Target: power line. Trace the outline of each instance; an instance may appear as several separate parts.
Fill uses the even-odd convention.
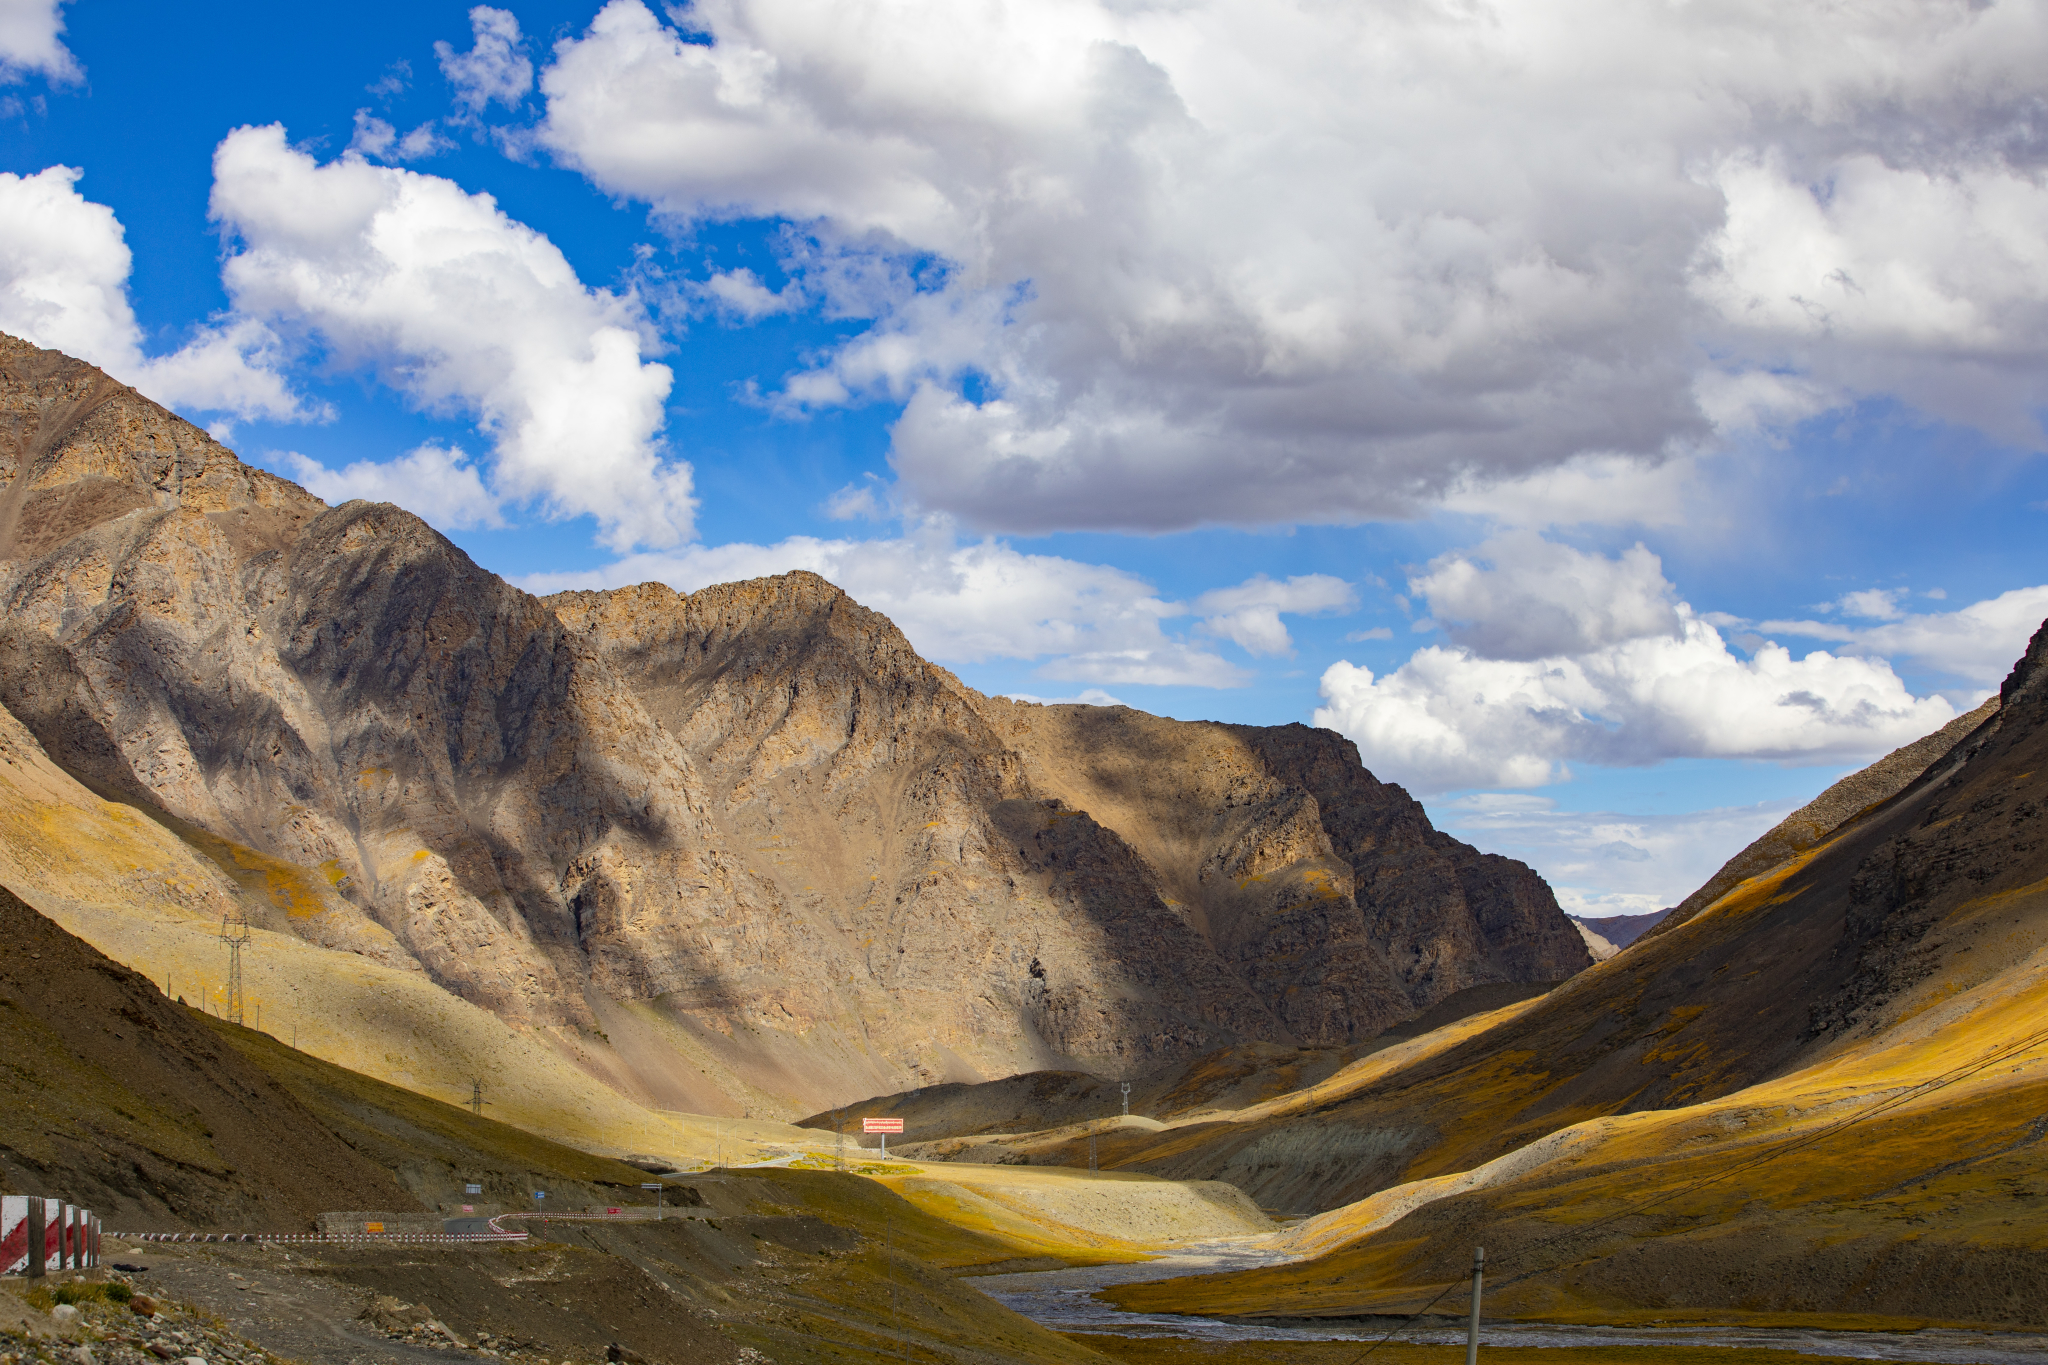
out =
[[[1790,1139],[1785,1144],[1717,1174],[1642,1201],[1593,1222],[1525,1247],[1514,1259],[1524,1259],[1534,1253],[1587,1234],[1595,1230],[1804,1149],[1856,1125],[1875,1118],[1922,1097],[1960,1082],[2048,1040],[2048,1027],[2014,1042],[2003,1044],[1981,1059],[1954,1067],[1883,1100],[1876,1105],[1815,1132]],[[1410,1329],[1420,1318],[1464,1281],[1453,1281],[1415,1312],[1356,1356],[1351,1365],[1364,1360],[1381,1346]],[[1565,1268],[1567,1261],[1557,1261],[1549,1266],[1528,1270],[1501,1280],[1497,1289]]]

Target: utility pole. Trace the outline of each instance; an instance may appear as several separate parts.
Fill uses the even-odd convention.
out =
[[[1476,1248],[1472,1276],[1471,1304],[1468,1331],[1466,1365],[1477,1365],[1480,1316],[1482,1293],[1484,1257],[1483,1248]]]
[[[480,1078],[472,1077],[472,1091],[469,1103],[473,1113],[480,1118],[482,1108],[486,1102],[483,1098],[482,1086]]]
[[[250,941],[252,935],[244,912],[232,917],[224,916],[218,938],[229,948],[229,969],[225,1003],[221,1016],[233,1024],[241,1025],[244,1021],[242,962],[241,955],[243,946]]]
[[[1121,1085],[1123,1116],[1129,1117],[1129,1098],[1132,1087],[1130,1081],[1123,1081]]]
[[[1092,1132],[1088,1139],[1088,1168],[1092,1174],[1098,1170],[1096,1137]]]

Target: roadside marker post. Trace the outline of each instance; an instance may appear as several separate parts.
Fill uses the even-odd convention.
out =
[[[1476,1248],[1472,1276],[1471,1304],[1469,1316],[1466,1365],[1477,1365],[1480,1316],[1482,1295],[1484,1255],[1483,1248]]]
[[[904,1119],[898,1118],[866,1117],[863,1121],[863,1133],[879,1135],[880,1141],[880,1157],[886,1161],[886,1136],[892,1133],[901,1135],[904,1131]]]

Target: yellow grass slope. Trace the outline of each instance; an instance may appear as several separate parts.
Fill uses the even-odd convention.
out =
[[[1281,1239],[1305,1260],[1242,1275],[1129,1287],[1116,1297],[1131,1309],[1290,1317],[1415,1312],[1455,1279],[1477,1244],[1489,1250],[1491,1315],[1606,1322],[1703,1318],[1817,1323],[1830,1318],[2012,1326],[2041,1324],[2044,1314],[2029,1286],[2048,1252],[2048,1154],[2040,1147],[2048,1113],[2048,1048],[2017,1048],[2048,1025],[2048,954],[2037,953],[2007,975],[1949,998],[1885,1038],[1856,1046],[1818,1065],[1701,1105],[1612,1116],[1573,1125],[1474,1170],[1403,1184],[1303,1223]]]
[[[1475,1245],[1486,1245],[1495,1274],[1494,1311],[1547,1317],[1800,1316],[2038,1325],[2048,1316],[2030,1289],[2048,1265],[2048,825],[2048,631],[2042,632],[2004,690],[2002,711],[1914,784],[1794,858],[1729,890],[1695,918],[1581,975],[1528,1012],[1319,1116],[1322,1123],[1384,1124],[1421,1136],[1377,1189],[1294,1230],[1291,1242],[1311,1259],[1242,1275],[1127,1288],[1117,1300],[1147,1310],[1327,1315],[1414,1310],[1461,1276]]]
[[[453,1106],[469,1099],[471,1078],[481,1079],[488,1117],[592,1153],[653,1158],[683,1168],[740,1163],[809,1151],[814,1162],[836,1151],[834,1136],[774,1122],[678,1114],[640,1105],[614,1087],[620,1068],[599,1041],[513,1027],[443,990],[400,955],[391,966],[375,957],[379,927],[366,919],[342,927],[362,949],[323,948],[290,932],[254,926],[243,954],[245,1022],[315,1058]],[[101,800],[55,766],[13,717],[0,708],[0,881],[57,924],[196,1007],[217,1011],[222,1003],[228,951],[218,938],[223,918],[247,911],[255,925],[276,914],[341,917],[353,911],[320,888],[317,873],[244,855],[245,881],[133,807]],[[1134,1175],[1089,1178],[1082,1172],[903,1166],[902,1192],[914,1202],[1001,1240],[1009,1256],[1077,1261],[1128,1258],[1180,1237],[1228,1235],[1264,1229],[1264,1219],[1230,1193]],[[1125,1192],[1117,1199],[1090,1193],[1113,1187]]]
[[[197,1007],[218,1011],[223,1003],[229,952],[218,936],[224,917],[248,912],[252,938],[242,952],[246,1022],[317,1057],[419,1093],[455,1102],[468,1098],[472,1078],[481,1079],[490,1116],[591,1151],[615,1155],[645,1155],[684,1166],[722,1159],[738,1161],[820,1146],[820,1135],[777,1123],[675,1116],[636,1103],[600,1079],[606,1069],[601,1047],[579,1037],[516,1031],[494,1015],[444,991],[401,954],[378,951],[390,934],[321,887],[317,870],[293,868],[240,850],[246,883],[152,819],[125,805],[101,800],[52,763],[15,717],[0,708],[0,881],[60,926]],[[344,946],[327,948],[280,929],[257,927],[284,914],[337,921],[329,933]]]

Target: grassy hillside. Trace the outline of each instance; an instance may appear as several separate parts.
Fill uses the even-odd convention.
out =
[[[404,1207],[410,1203],[391,1169],[360,1155],[309,1112],[289,1089],[243,1058],[195,1013],[165,998],[149,981],[109,960],[0,888],[0,931],[10,948],[0,959],[0,1101],[15,1119],[0,1130],[0,1178],[11,1191],[56,1194],[90,1206],[115,1226],[302,1230],[320,1209]]]
[[[1692,919],[1648,938],[1513,1017],[1315,1110],[1219,1133],[1159,1134],[1139,1157],[1154,1167],[1210,1168],[1280,1136],[1303,1148],[1368,1131],[1385,1135],[1361,1198],[1308,1223],[1294,1239],[1316,1258],[1243,1275],[1134,1287],[1116,1295],[1132,1308],[1284,1315],[1411,1311],[1464,1273],[1474,1244],[1489,1248],[1496,1312],[1608,1321],[1680,1313],[1883,1316],[2007,1325],[2048,1321],[2031,1285],[2048,1267],[2048,844],[2048,629],[2005,685],[2002,710],[1917,781],[1792,858],[1737,885]]]
[[[142,808],[103,799],[55,763],[13,715],[0,707],[0,880],[30,905],[113,960],[128,965],[174,996],[210,1013],[221,1009],[227,954],[217,936],[224,916],[247,916],[254,936],[244,956],[248,1022],[312,1055],[425,1095],[461,1099],[474,1076],[483,1079],[492,1115],[575,1146],[684,1164],[740,1160],[816,1144],[817,1138],[777,1123],[725,1117],[679,1117],[634,1094],[630,1070],[604,1035],[537,1028],[516,1031],[495,1015],[442,989],[395,949],[390,933],[310,874],[163,820]],[[670,1040],[673,1064],[694,1067],[686,1038]]]
[[[521,1206],[532,1188],[547,1188],[552,1209],[646,1202],[643,1171],[337,1066],[169,999],[157,988],[0,889],[0,930],[11,946],[0,968],[0,1100],[23,1119],[0,1132],[0,1177],[8,1190],[56,1194],[91,1205],[115,1230],[309,1230],[322,1210]],[[671,1183],[671,1199],[689,1214],[661,1224],[532,1222],[536,1240],[522,1248],[319,1248],[279,1262],[256,1249],[191,1252],[276,1273],[309,1273],[359,1290],[423,1303],[467,1337],[483,1329],[546,1341],[559,1356],[594,1359],[613,1340],[660,1362],[737,1361],[749,1345],[786,1364],[914,1359],[1082,1362],[1100,1357],[997,1306],[955,1275],[1102,1258],[1044,1221],[1010,1208],[984,1231],[944,1216],[953,1184],[922,1180],[907,1166],[892,1183],[823,1171],[710,1172]],[[463,1183],[484,1184],[482,1196],[463,1195]]]

